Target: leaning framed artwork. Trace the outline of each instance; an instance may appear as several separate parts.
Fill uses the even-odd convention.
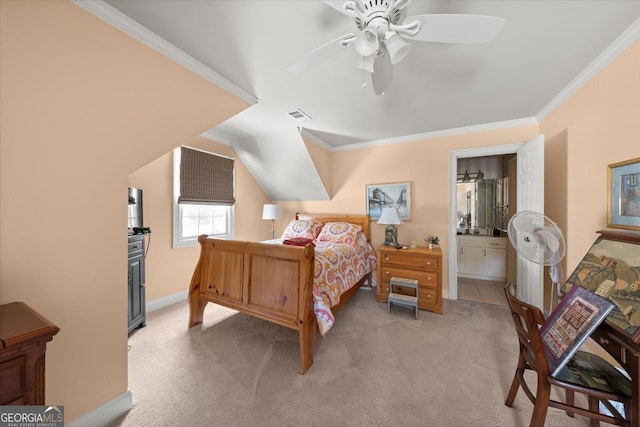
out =
[[[607,221],[609,227],[636,230],[640,230],[640,157],[629,160],[608,165],[608,212]]]
[[[397,207],[400,217],[404,221],[409,221],[411,218],[411,187],[410,182],[400,182],[398,183],[376,184],[366,185],[366,199],[367,201],[366,210],[372,220],[378,220],[380,216],[383,207]]]

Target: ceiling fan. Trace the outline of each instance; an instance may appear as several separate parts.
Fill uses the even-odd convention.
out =
[[[412,0],[346,0],[334,1],[324,0],[325,4],[354,19],[359,32],[345,34],[315,49],[290,65],[287,69],[294,73],[301,73],[331,58],[353,44],[360,57],[357,67],[370,74],[373,88],[376,95],[382,95],[389,90],[392,79],[392,65],[398,63],[409,53],[411,45],[407,40],[446,43],[485,43],[491,41],[498,33],[506,22],[503,18],[479,15],[461,14],[431,14],[415,15],[404,18],[406,9]]]

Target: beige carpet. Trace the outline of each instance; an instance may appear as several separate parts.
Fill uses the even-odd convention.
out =
[[[294,331],[208,304],[203,325],[187,329],[188,304],[181,303],[150,313],[146,327],[135,332],[129,339],[129,386],[133,394],[133,409],[110,426],[484,426],[528,426],[532,406],[521,390],[512,409],[503,405],[517,359],[516,336],[506,307],[488,304],[444,300],[444,316],[422,311],[416,321],[411,310],[395,306],[388,315],[386,304],[376,304],[374,290],[361,290],[337,316],[337,323],[324,339],[318,335],[315,348],[315,362],[305,375],[298,375],[298,341]],[[546,426],[588,426],[588,420],[582,417],[570,418],[560,411],[549,409]]]

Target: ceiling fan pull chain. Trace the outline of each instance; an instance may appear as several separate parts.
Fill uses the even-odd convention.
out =
[[[363,82],[361,86],[362,89],[366,88],[367,84],[366,83],[366,76],[364,67],[363,66],[362,71]]]

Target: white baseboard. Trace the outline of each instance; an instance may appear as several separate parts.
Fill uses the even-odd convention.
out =
[[[189,291],[185,290],[171,295],[150,301],[146,303],[146,312],[148,313],[170,305],[187,300],[188,292]]]
[[[132,395],[130,389],[92,411],[74,420],[73,422],[64,424],[68,427],[88,427],[105,426],[120,416],[129,411],[132,407]]]

